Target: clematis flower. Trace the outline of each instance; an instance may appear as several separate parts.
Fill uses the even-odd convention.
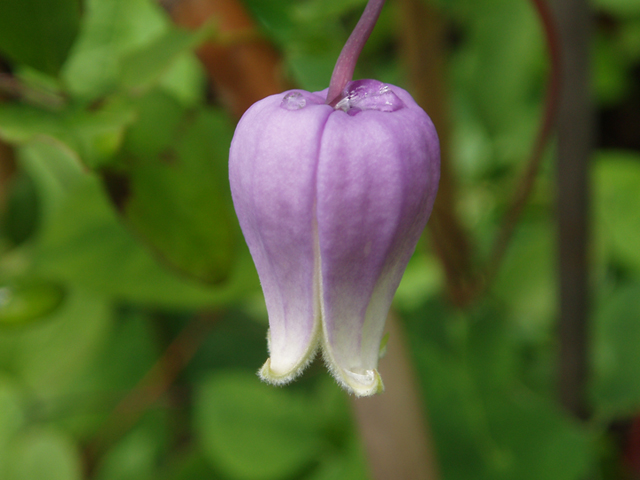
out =
[[[372,80],[349,81],[334,97],[330,89],[315,93],[294,90],[265,98],[252,106],[239,121],[231,146],[229,167],[231,190],[236,212],[260,278],[269,317],[268,343],[270,356],[258,374],[266,381],[279,385],[291,381],[310,363],[319,347],[332,374],[343,387],[357,395],[370,395],[383,389],[377,366],[386,317],[396,290],[433,207],[439,178],[439,146],[436,131],[428,116],[404,89]]]

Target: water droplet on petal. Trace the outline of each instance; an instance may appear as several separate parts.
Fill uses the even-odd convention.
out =
[[[392,112],[400,109],[405,106],[401,99],[394,93],[389,85],[373,80],[358,80],[349,84],[345,96],[336,105],[336,109],[340,109],[353,116],[362,111],[367,110],[374,110],[388,112]]]
[[[299,92],[288,92],[284,97],[281,103],[281,107],[290,110],[297,110],[301,109],[305,107],[307,102],[303,95]]]

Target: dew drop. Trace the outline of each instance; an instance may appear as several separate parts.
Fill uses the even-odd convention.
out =
[[[373,110],[387,112],[397,111],[405,106],[401,99],[394,93],[390,86],[375,80],[360,80],[350,83],[344,96],[336,105],[335,109],[340,109],[353,116],[362,111],[367,110]]]
[[[288,92],[284,97],[282,101],[280,106],[285,109],[290,110],[297,110],[301,109],[305,107],[307,102],[303,95],[299,92]]]

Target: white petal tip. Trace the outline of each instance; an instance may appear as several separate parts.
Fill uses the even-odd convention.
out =
[[[371,370],[356,371],[348,370],[343,370],[340,372],[345,374],[339,380],[346,388],[349,391],[358,397],[370,396],[384,391],[384,386],[379,372],[375,369]]]
[[[276,385],[283,385],[288,383],[293,380],[301,373],[302,369],[294,370],[283,373],[277,372],[271,369],[271,358],[268,358],[264,365],[260,369],[258,372],[259,377],[264,381]]]
[[[357,397],[365,397],[384,392],[384,386],[380,374],[376,369],[370,370],[346,370],[334,367],[330,367],[331,373],[339,384],[347,391]]]
[[[291,368],[285,369],[272,368],[272,359],[268,358],[264,365],[260,369],[258,372],[259,377],[264,381],[276,385],[283,385],[289,383],[297,378],[311,362],[313,360],[315,351],[313,349],[307,356]]]

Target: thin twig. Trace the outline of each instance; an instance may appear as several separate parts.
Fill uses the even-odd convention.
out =
[[[586,398],[588,371],[588,332],[589,300],[588,225],[589,209],[588,164],[593,144],[594,119],[590,100],[589,77],[589,56],[591,21],[589,5],[586,0],[557,0],[556,5],[557,18],[562,30],[562,50],[565,62],[563,92],[558,128],[557,183],[558,246],[560,295],[558,388],[561,404],[579,418],[587,418],[589,411]]]
[[[560,47],[557,29],[551,10],[545,0],[531,0],[540,19],[544,32],[551,64],[545,102],[544,112],[530,158],[518,183],[500,230],[496,237],[485,275],[485,289],[489,286],[496,275],[506,252],[507,247],[532,191],[545,149],[549,143],[558,114],[561,83],[561,58]]]
[[[89,469],[91,469],[99,455],[116,440],[121,437],[135,425],[149,407],[155,404],[170,387],[198,350],[218,317],[202,314],[192,319],[169,345],[160,357],[133,389],[115,406],[94,437],[94,441],[86,447],[85,452]]]
[[[26,103],[52,110],[59,110],[65,105],[66,99],[62,96],[53,92],[35,88],[25,83],[11,74],[5,73],[0,73],[0,94],[10,98],[18,99],[22,100]]]
[[[452,303],[460,307],[468,305],[475,297],[479,278],[476,274],[472,260],[473,240],[463,226],[456,208],[459,195],[458,187],[451,162],[451,129],[448,85],[446,83],[446,25],[439,12],[428,2],[421,0],[398,0],[399,34],[401,42],[401,51],[408,75],[410,90],[415,100],[430,116],[438,132],[441,150],[441,170],[439,190],[428,226],[431,234],[431,243],[443,267],[445,273],[447,293]]]

